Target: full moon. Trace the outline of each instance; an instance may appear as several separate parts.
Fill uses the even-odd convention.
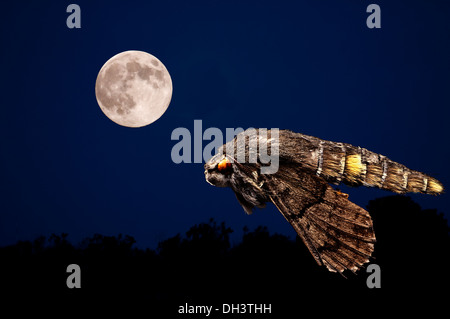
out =
[[[120,125],[128,127],[141,127],[152,123],[161,117],[167,109],[171,100],[172,94],[172,82],[168,71],[161,61],[152,55],[148,53],[140,51],[125,51],[114,56],[107,61],[100,70],[97,77],[95,88],[96,99],[101,109],[106,116],[114,122]]]

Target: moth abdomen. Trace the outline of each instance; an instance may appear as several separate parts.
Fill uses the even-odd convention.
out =
[[[443,193],[444,189],[442,185],[438,180],[423,173],[412,170],[399,163],[393,161],[382,155],[375,153],[363,148],[357,147],[347,144],[336,143],[324,141],[320,143],[319,150],[318,168],[316,174],[322,176],[329,182],[337,184],[341,182],[353,186],[357,186],[362,185],[370,187],[375,187],[399,193],[415,192],[420,193],[437,195]]]
[[[296,163],[302,168],[321,177],[330,183],[337,184],[343,183],[352,186],[362,186],[375,187],[399,193],[415,192],[436,195],[444,192],[444,188],[438,180],[423,173],[412,170],[399,163],[393,161],[386,157],[363,148],[344,143],[333,142],[306,135],[285,130],[281,130],[280,135],[280,152],[281,160],[290,163]]]
[[[444,189],[441,183],[436,179],[418,171],[411,170],[400,164],[387,159],[386,160],[386,176],[382,188],[398,193],[414,192],[419,193],[437,195],[443,193]]]
[[[444,189],[443,185],[439,181],[432,177],[426,175],[420,172],[412,171],[408,178],[406,190],[408,192],[418,192],[426,194],[438,195],[443,193]]]

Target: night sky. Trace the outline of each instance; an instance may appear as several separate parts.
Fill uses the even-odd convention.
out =
[[[171,149],[178,142],[170,140],[172,131],[182,126],[193,132],[194,120],[202,120],[203,128],[279,128],[364,147],[438,179],[450,188],[449,151],[450,82],[450,2],[443,1],[377,1],[381,8],[381,29],[369,29],[366,24],[368,1],[75,1],[81,9],[81,29],[69,29],[66,25],[68,1],[21,1],[2,5],[0,24],[1,113],[0,118],[0,246],[55,233],[67,232],[72,243],[97,233],[107,235],[128,234],[135,238],[139,247],[155,248],[159,241],[186,231],[190,226],[214,218],[235,230],[234,240],[239,240],[244,226],[267,225],[269,230],[294,237],[296,233],[272,205],[247,217],[231,190],[213,187],[204,180],[203,163],[175,164],[171,159]],[[170,73],[174,89],[171,103],[166,113],[151,125],[136,129],[119,126],[106,117],[97,104],[94,87],[98,71],[111,56],[126,50],[148,51],[162,61]],[[416,194],[411,197],[424,208],[436,208],[450,218],[448,193],[438,197]],[[362,208],[372,199],[392,194],[383,190],[342,188]]]

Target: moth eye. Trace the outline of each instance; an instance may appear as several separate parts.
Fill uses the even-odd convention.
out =
[[[225,158],[219,162],[217,166],[218,171],[222,173],[230,173],[232,169],[232,164]]]

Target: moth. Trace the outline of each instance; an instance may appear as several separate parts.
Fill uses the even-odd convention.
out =
[[[204,165],[206,182],[218,187],[230,187],[246,213],[251,214],[254,207],[263,208],[267,202],[273,203],[285,218],[293,227],[314,258],[318,265],[325,266],[329,271],[343,273],[346,269],[356,273],[371,258],[376,240],[371,217],[367,211],[349,200],[347,195],[333,188],[330,184],[375,187],[401,194],[411,192],[436,195],[444,192],[443,186],[438,180],[423,173],[412,170],[379,154],[349,144],[333,142],[286,130],[268,130],[248,129],[218,149],[216,154]],[[271,155],[277,151],[278,167],[277,172],[262,174],[263,169],[267,166],[267,160],[263,160],[263,149]]]

